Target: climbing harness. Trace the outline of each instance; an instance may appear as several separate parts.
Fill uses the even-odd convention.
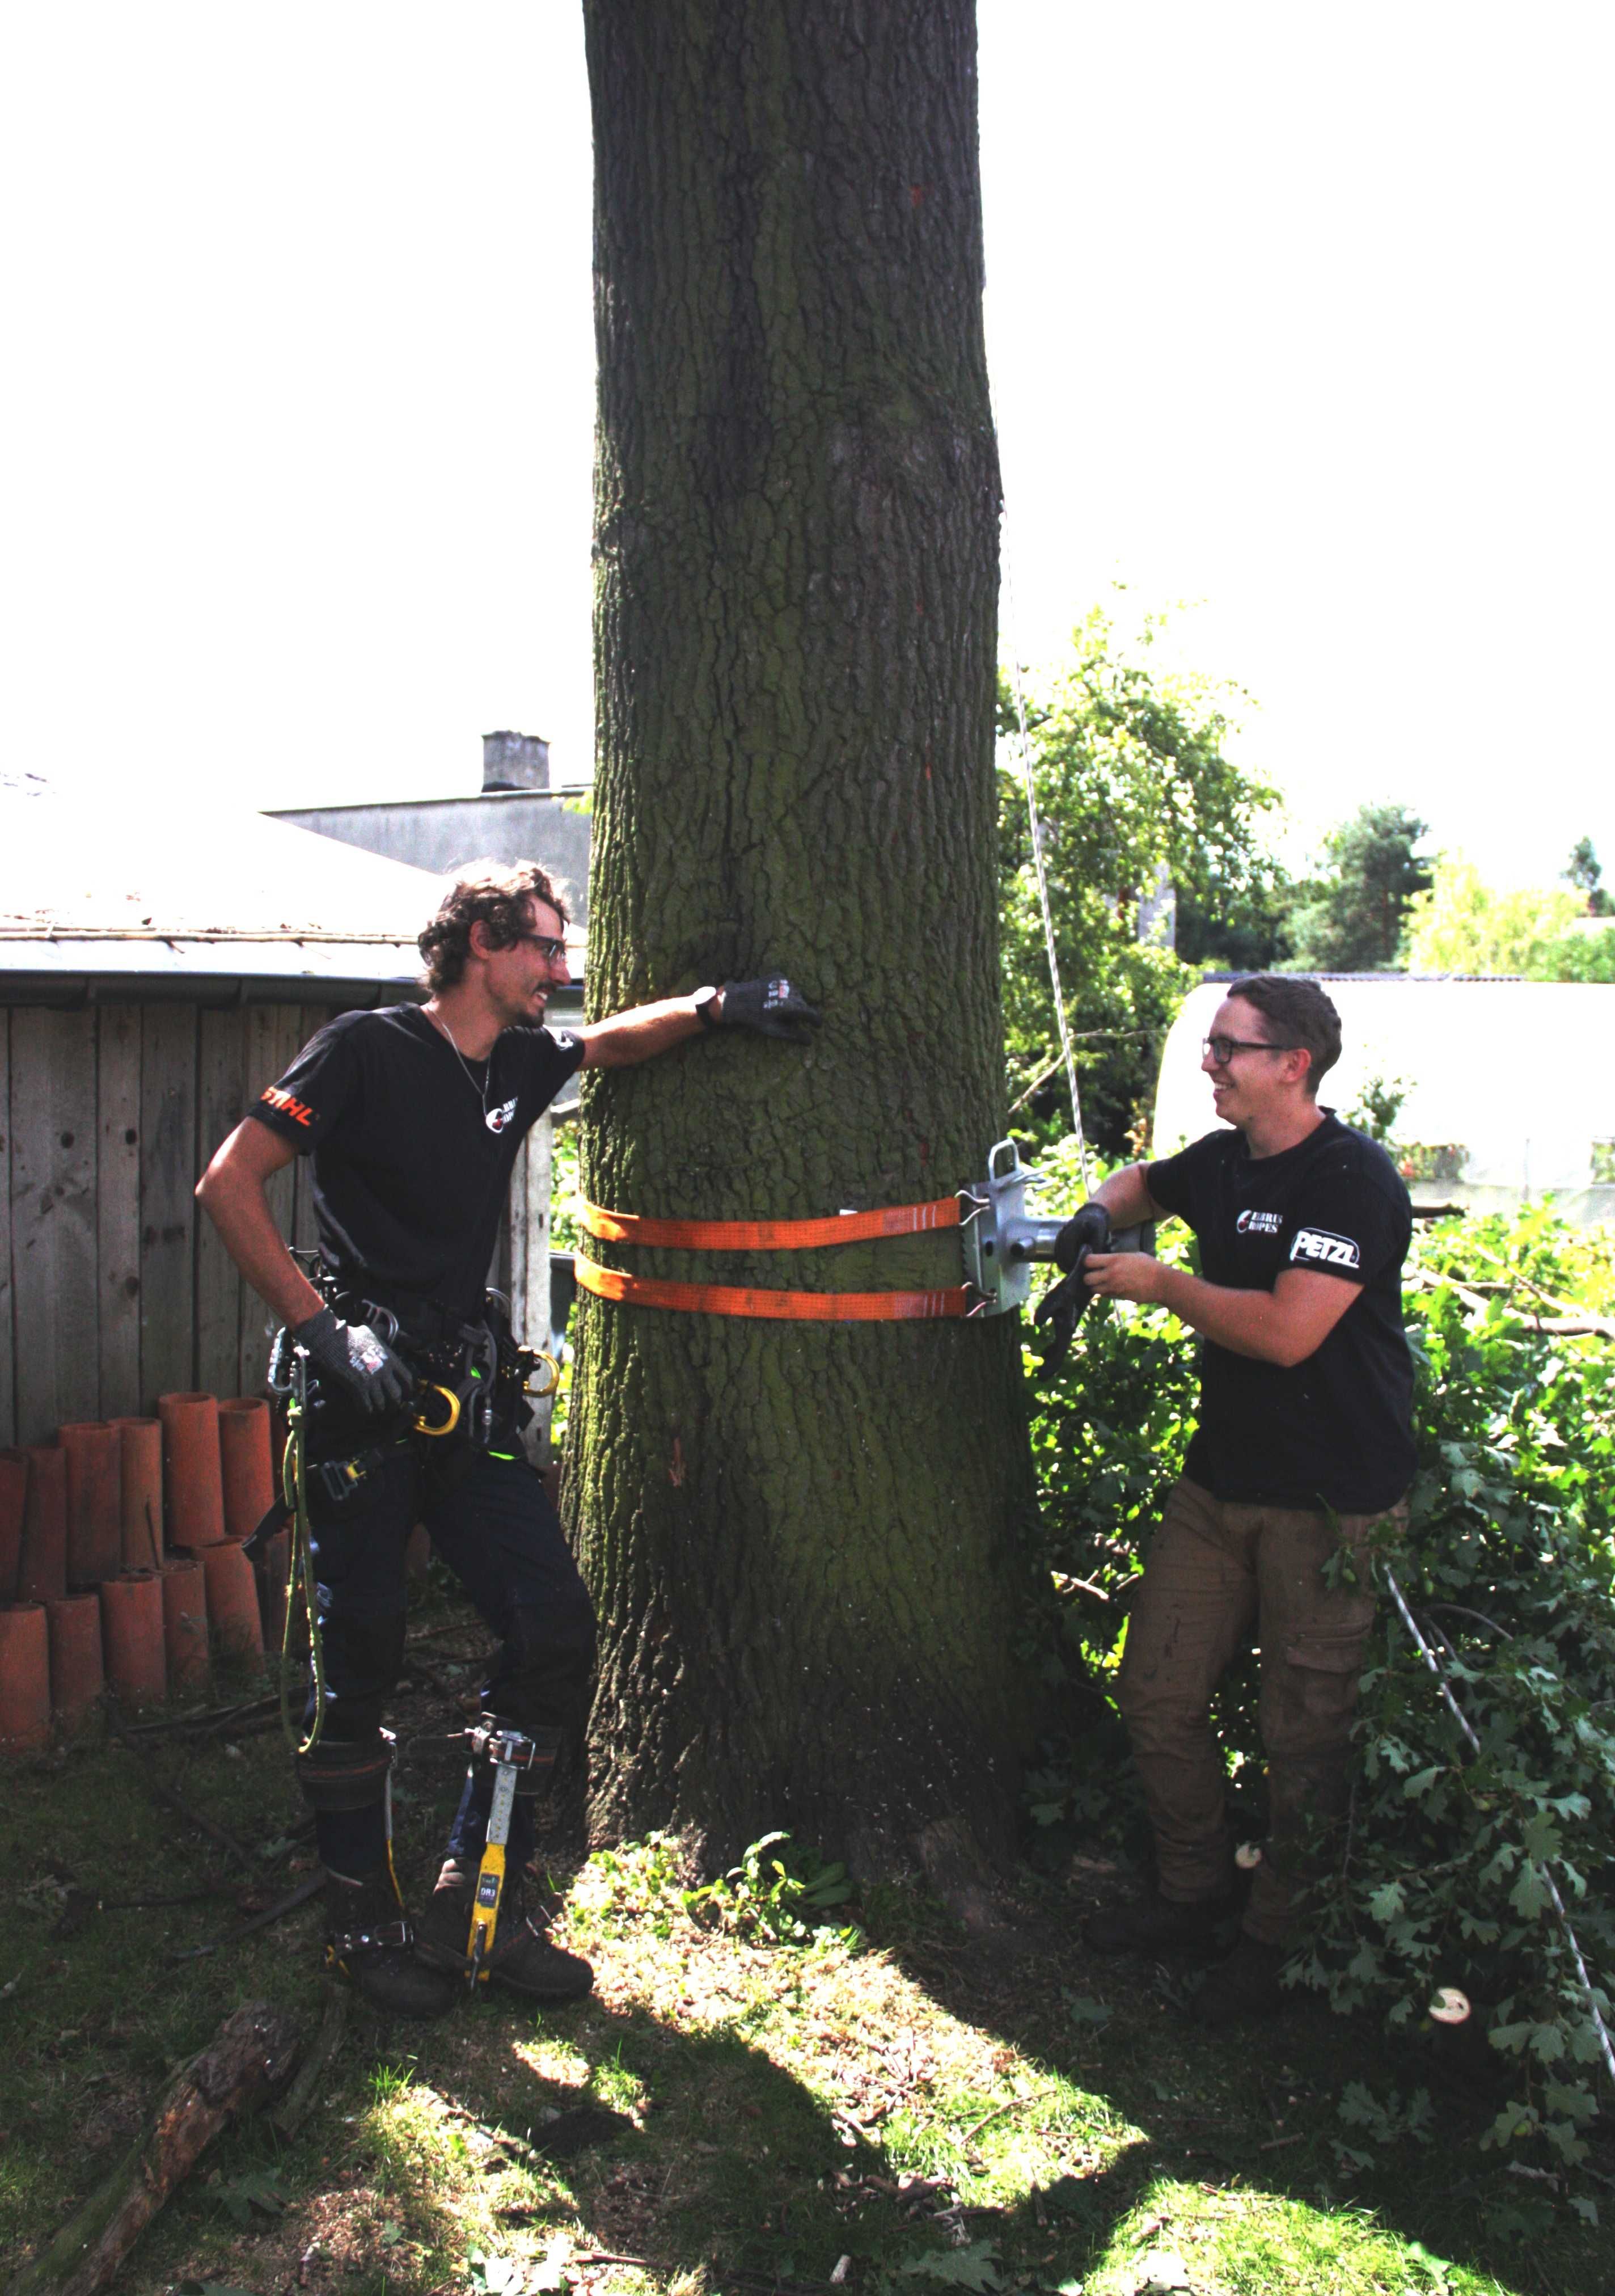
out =
[[[420,1351],[419,1382],[407,1432],[341,1456],[312,1462],[307,1457],[310,1412],[309,1357],[283,1326],[275,1334],[266,1386],[285,1409],[288,1432],[283,1456],[281,1496],[247,1544],[250,1555],[283,1526],[291,1533],[282,1641],[281,1719],[283,1734],[299,1759],[310,1755],[319,1744],[324,1719],[325,1680],[308,1504],[311,1480],[332,1505],[348,1499],[369,1473],[392,1458],[413,1436],[432,1443],[463,1431],[478,1448],[489,1449],[503,1414],[519,1427],[531,1415],[527,1397],[547,1398],[559,1382],[559,1367],[552,1355],[516,1342],[510,1328],[509,1304],[500,1293],[488,1294],[504,1316],[460,1328],[453,1343],[427,1342]],[[300,1734],[291,1716],[291,1685],[299,1599],[308,1637],[314,1707],[306,1736]],[[374,1302],[365,1301],[365,1318],[392,1347],[405,1338],[396,1313]],[[308,1271],[328,1300],[335,1290],[316,1265]],[[545,1384],[532,1383],[542,1365],[549,1368]]]
[[[1481,1753],[1480,1741],[1459,1703],[1439,1659],[1418,1625],[1392,1569],[1381,1556],[1379,1566],[1400,1618],[1440,1690],[1444,1701],[1472,1754]],[[1595,2029],[1603,2061],[1611,2079],[1615,2079],[1615,2049],[1577,1934],[1570,1920],[1558,1884],[1548,1861],[1542,1860],[1541,1867],[1549,1898],[1570,1950],[1580,1985]],[[1463,2021],[1451,2013],[1439,2021]]]

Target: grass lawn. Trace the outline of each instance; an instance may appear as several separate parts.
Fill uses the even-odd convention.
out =
[[[1307,1999],[1280,2022],[1212,2038],[1187,2025],[1167,1972],[1086,1957],[1077,1938],[1085,1910],[1129,1879],[1097,1856],[1053,1881],[1024,1874],[1006,1900],[1004,1935],[972,1939],[919,1890],[878,1889],[826,1917],[858,1931],[776,1944],[735,1898],[687,1909],[670,1848],[553,1857],[559,1939],[595,1962],[594,1998],[542,2015],[495,1994],[431,2026],[389,2025],[356,2001],[322,2101],[290,2144],[256,2120],[221,2137],[133,2251],[116,2283],[129,2296],[186,2290],[367,2296],[785,2289],[1144,2292],[1488,2291],[1596,2296],[1615,2285],[1615,2243],[1576,2204],[1615,2200],[1615,2148],[1597,2129],[1591,2164],[1569,2175],[1546,2158],[1512,2168],[1477,2143],[1497,2103],[1442,2087],[1422,2040],[1391,2046]],[[322,2013],[318,1901],[222,1953],[175,1960],[280,1898],[312,1859],[279,1731],[152,1743],[152,1769],[252,1849],[250,1876],[149,1793],[134,1757],[95,1730],[67,1751],[0,1771],[6,1849],[0,1952],[0,2276],[10,2277],[126,2147],[168,2069],[203,2045],[232,2006],[263,1999],[291,2010],[310,2036]],[[417,1620],[409,1690],[399,1700],[399,1868],[417,1895],[433,1866],[458,1775],[448,1732],[484,1644],[474,1620],[439,1605]],[[116,1906],[198,1890],[214,1879],[218,1893],[183,1905]],[[1351,2082],[1373,2092],[1374,2111],[1340,2117]]]

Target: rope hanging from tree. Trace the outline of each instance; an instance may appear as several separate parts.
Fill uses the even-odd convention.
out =
[[[1017,713],[1021,779],[1028,810],[1031,847],[1061,1052],[1067,1077],[1080,1172],[1085,1196],[1093,1192],[1072,1041],[1063,997],[1042,844],[1042,830],[1033,775],[1019,649],[1015,643],[1012,579],[1007,554],[1004,560],[1004,586],[1009,611],[1012,671]]]

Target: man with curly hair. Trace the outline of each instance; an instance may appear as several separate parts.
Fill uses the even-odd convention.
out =
[[[513,1341],[485,1285],[520,1143],[578,1068],[637,1065],[711,1029],[739,1027],[801,1044],[819,1016],[784,980],[732,982],[636,1007],[574,1031],[544,1025],[550,995],[569,984],[563,898],[542,867],[528,862],[464,872],[421,935],[426,1001],[344,1014],[318,1032],[218,1149],[196,1191],[236,1263],[307,1359],[309,1511],[324,1679],[317,1742],[298,1762],[326,1874],[327,1957],[365,1997],[394,2013],[430,2017],[447,2009],[466,1964],[472,1890],[486,1834],[494,1773],[486,1761],[470,1770],[435,1891],[417,1932],[406,1917],[390,1857],[385,1703],[403,1661],[405,1616],[404,1550],[421,1521],[500,1644],[481,1699],[488,1725],[519,1731],[537,1749],[516,1803],[489,1980],[532,1999],[575,1998],[591,1988],[589,1965],[552,1946],[528,1906],[523,1871],[533,1847],[531,1808],[581,1708],[594,1659],[593,1611],[540,1479],[522,1456]],[[295,1263],[269,1210],[265,1183],[299,1154],[309,1154],[320,1251],[317,1286]],[[422,1382],[447,1383],[465,1399],[455,1436],[430,1441],[415,1427]]]

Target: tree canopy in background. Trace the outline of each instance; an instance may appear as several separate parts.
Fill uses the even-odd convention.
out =
[[[1158,668],[1147,656],[1161,622],[1147,619],[1138,647],[1126,651],[1108,614],[1096,607],[1076,630],[1070,661],[1025,693],[1028,736],[1064,998],[1079,1062],[1086,1130],[1106,1153],[1124,1153],[1152,1098],[1161,1042],[1201,964],[1246,966],[1268,961],[1278,872],[1261,834],[1277,792],[1234,765],[1223,751],[1237,689]],[[1025,796],[1014,691],[1001,676],[998,720],[999,855],[1006,1049],[1012,1119],[1021,1129],[1062,1128],[1068,1118]],[[1141,909],[1168,882],[1177,894],[1179,952],[1140,933]]]
[[[1317,873],[1287,889],[1283,938],[1286,967],[1309,972],[1368,972],[1395,969],[1399,964],[1405,922],[1410,902],[1431,886],[1430,864],[1417,850],[1427,825],[1403,806],[1368,803],[1326,834]]]
[[[1522,976],[1539,980],[1615,979],[1615,947],[1606,953],[1599,945],[1615,942],[1615,929],[1591,934],[1572,930],[1586,912],[1585,895],[1557,887],[1500,890],[1486,885],[1477,866],[1460,853],[1439,857],[1430,887],[1409,904],[1407,962],[1417,972]]]
[[[1615,906],[1609,891],[1602,883],[1603,869],[1591,838],[1585,835],[1576,841],[1562,876],[1583,895],[1586,913],[1590,916],[1607,917],[1615,914]]]

